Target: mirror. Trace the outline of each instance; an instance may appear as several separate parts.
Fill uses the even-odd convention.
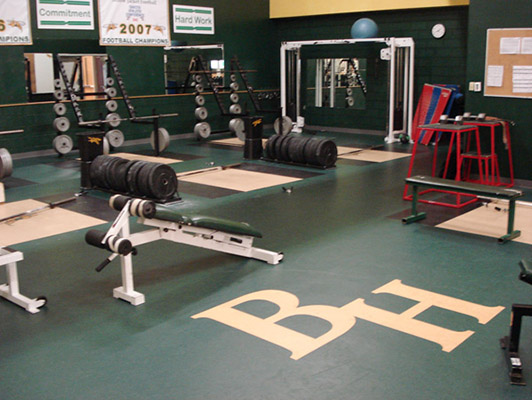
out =
[[[317,59],[306,59],[307,70],[306,93],[306,105],[312,107],[345,108],[362,109],[366,108],[365,96],[366,90],[366,59],[354,58],[317,58]]]
[[[48,97],[51,97],[54,90],[54,69],[53,54],[49,53],[25,53],[24,56],[25,69],[26,89],[29,101],[49,100]]]
[[[223,44],[210,44],[208,45],[180,45],[165,47],[164,61],[165,63],[165,76],[166,94],[182,93],[188,89],[192,89],[195,84],[191,78],[189,72],[193,67],[193,58],[199,56],[203,58],[206,69],[213,80],[216,87],[224,87],[224,48]]]
[[[105,99],[105,81],[108,75],[107,62],[107,54],[59,54],[58,58],[62,62],[71,85],[78,98],[82,99],[86,98],[93,99]],[[61,88],[65,89],[65,82],[61,78]],[[56,71],[56,76],[60,76],[58,71]]]
[[[107,66],[107,54],[60,54],[59,58],[63,64],[70,82],[75,92],[80,99],[87,98],[104,98],[105,80],[108,75]],[[53,54],[49,53],[25,53],[26,88],[29,102],[42,101],[48,101],[53,100],[53,93],[56,89],[54,85],[54,79],[60,77],[60,73],[57,69]],[[65,84],[61,78],[61,89],[66,89]]]

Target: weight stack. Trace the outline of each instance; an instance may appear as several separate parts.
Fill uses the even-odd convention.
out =
[[[253,160],[262,158],[263,148],[262,144],[263,124],[263,117],[253,116],[255,117],[243,117],[245,128],[244,158]]]
[[[105,134],[102,130],[98,132],[85,132],[77,133],[76,135],[78,139],[78,145],[81,161],[81,189],[88,189],[92,188],[92,185],[90,177],[90,169],[92,161],[98,156],[103,154],[103,139]]]

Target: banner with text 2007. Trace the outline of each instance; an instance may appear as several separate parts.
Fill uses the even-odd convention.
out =
[[[169,9],[168,0],[99,0],[98,4],[100,39],[100,45],[105,46],[166,46],[170,45],[169,17]]]
[[[0,45],[28,45],[32,43],[31,27],[29,9],[29,0],[0,0]]]

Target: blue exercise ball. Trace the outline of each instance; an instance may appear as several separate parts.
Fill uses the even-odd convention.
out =
[[[378,33],[378,27],[376,23],[372,19],[368,18],[361,18],[354,22],[351,28],[351,36],[353,39],[357,39],[372,38],[377,37]]]

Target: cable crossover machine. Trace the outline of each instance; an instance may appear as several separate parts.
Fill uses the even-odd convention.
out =
[[[388,92],[387,96],[388,110],[385,142],[390,143],[399,141],[399,135],[407,135],[411,138],[411,129],[413,113],[414,53],[414,39],[407,37],[402,38],[389,37],[385,38],[345,39],[294,41],[282,42],[280,50],[281,96],[282,123],[291,125],[291,131],[300,132],[304,126],[304,119],[302,115],[301,92],[301,48],[309,46],[326,46],[353,45],[361,43],[381,43],[386,46],[380,49],[380,60],[389,61],[388,76]],[[400,102],[402,106],[402,123],[399,129],[395,129],[394,122],[395,111]]]

